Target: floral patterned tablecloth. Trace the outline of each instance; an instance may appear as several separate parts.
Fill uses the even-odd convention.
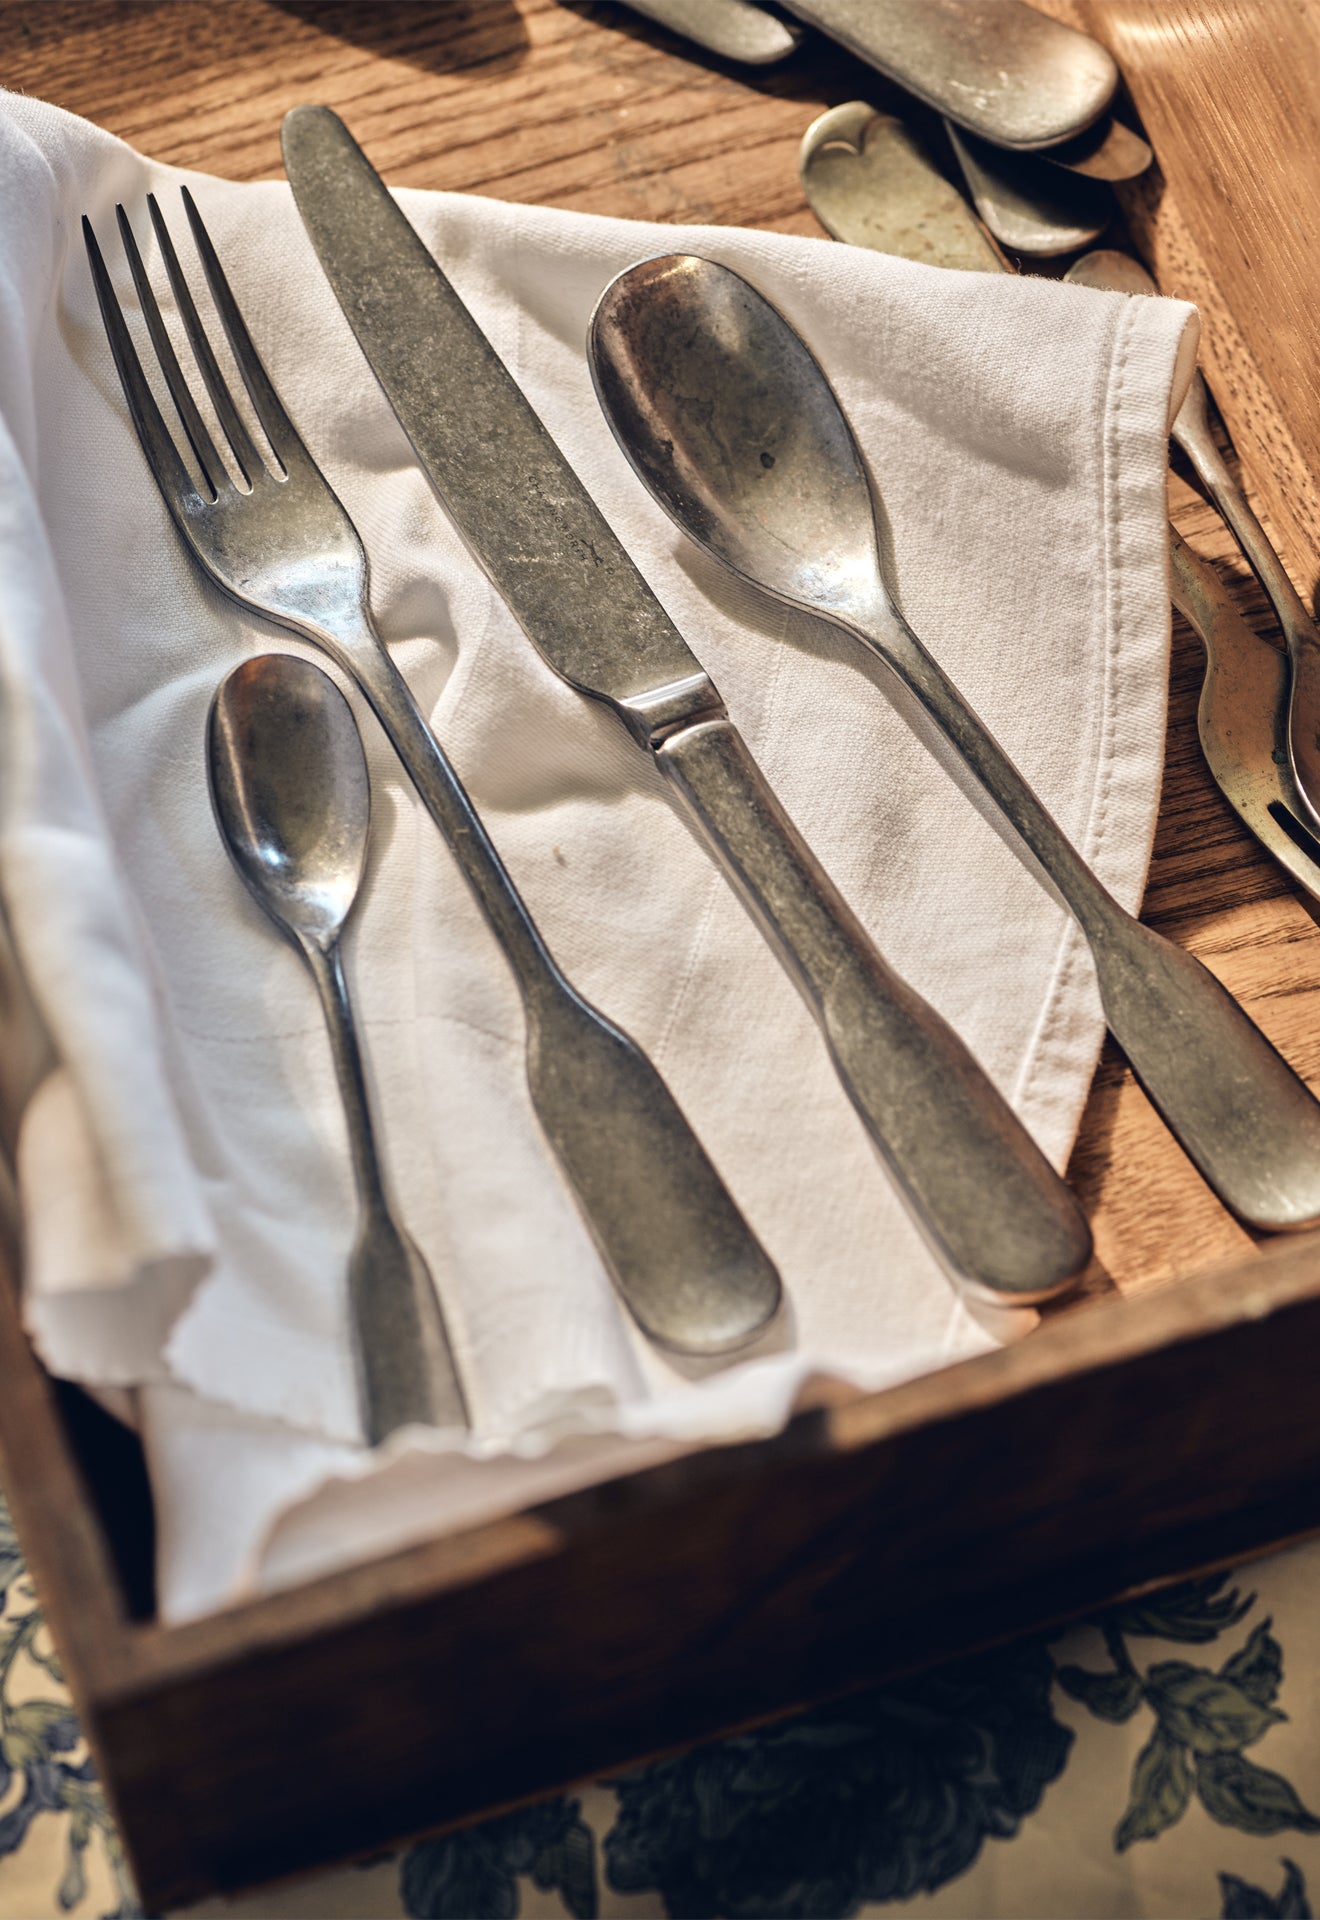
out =
[[[600,1783],[388,1857],[231,1901],[209,1901],[191,1913],[259,1920],[375,1920],[375,1915],[510,1920],[515,1916],[822,1917],[902,1909],[906,1915],[1098,1920],[1130,1915],[1301,1919],[1312,1914],[1307,1884],[1320,1885],[1320,1617],[1320,1544],[1264,1560],[1236,1579],[1222,1575],[1188,1583],[1053,1637],[1035,1638]],[[0,1920],[137,1916],[140,1910],[8,1514],[0,1500]]]

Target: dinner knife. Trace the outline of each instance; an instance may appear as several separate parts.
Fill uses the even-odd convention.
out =
[[[817,1016],[844,1087],[949,1274],[971,1292],[1026,1303],[1062,1291],[1089,1258],[1089,1232],[1075,1199],[956,1034],[886,963],[773,794],[706,674],[450,284],[340,119],[325,107],[296,108],[283,123],[283,153],[297,205],[336,296],[436,492],[472,550],[547,663],[578,690],[607,703],[656,762],[695,818]]]

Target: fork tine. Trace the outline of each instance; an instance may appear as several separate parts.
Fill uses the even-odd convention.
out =
[[[235,406],[228,383],[217,362],[207,334],[199,315],[175,248],[154,194],[147,194],[148,209],[177,307],[197,365],[221,425],[241,469],[250,486],[255,486],[265,469],[265,462]]]
[[[127,406],[151,470],[172,510],[204,502],[180,456],[144,374],[89,219],[82,216],[83,235],[101,314]]]
[[[311,459],[266,372],[189,189],[185,184],[180,190],[192,232],[217,311],[254,408],[274,451],[288,468],[291,456]]]
[[[125,209],[121,203],[116,209],[118,227],[141,308],[163,377],[204,479],[214,497],[229,483],[226,470],[209,432],[198,411],[174,350]]]

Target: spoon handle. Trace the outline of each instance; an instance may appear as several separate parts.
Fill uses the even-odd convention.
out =
[[[354,673],[422,801],[448,844],[516,976],[527,1013],[527,1082],[535,1111],[616,1288],[643,1331],[659,1344],[696,1355],[727,1351],[753,1339],[775,1314],[781,1296],[778,1276],[656,1068],[632,1040],[575,991],[556,966],[456,773],[383,645],[372,635],[336,655]]]
[[[1016,767],[915,635],[895,612],[887,622],[849,627],[895,671],[995,806],[1005,823],[1073,913],[1091,947],[1107,1024],[1156,1108],[1208,1183],[1237,1217],[1264,1231],[1296,1229],[1320,1223],[1320,1103],[1235,1000],[1202,964],[1124,911],[1084,863]]]
[[[360,1051],[337,942],[322,946],[309,939],[300,943],[322,1000],[346,1121],[360,1208],[359,1229],[349,1263],[350,1315],[364,1437],[369,1445],[377,1445],[396,1429],[413,1422],[443,1427],[468,1427],[468,1413],[433,1282],[421,1254],[394,1219],[382,1177]]]
[[[1320,633],[1216,443],[1210,426],[1206,383],[1198,369],[1173,425],[1172,437],[1184,450],[1272,603],[1284,636],[1291,668],[1288,707],[1287,746],[1298,788],[1313,815],[1320,814]]]
[[[1075,1199],[955,1033],[885,962],[776,799],[737,730],[725,716],[681,728],[657,747],[657,761],[699,821],[818,1018],[844,1087],[926,1233],[954,1279],[978,1296],[1023,1305],[1063,1291],[1090,1257],[1090,1235]]]

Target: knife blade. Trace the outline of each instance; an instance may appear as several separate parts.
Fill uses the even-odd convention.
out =
[[[549,665],[582,693],[606,702],[658,761],[808,1000],[846,1090],[946,1271],[973,1294],[1024,1303],[1051,1297],[1070,1284],[1089,1258],[1090,1234],[1074,1198],[953,1030],[890,969],[769,788],[706,674],[446,277],[340,119],[326,108],[302,107],[287,116],[282,135],[285,164],[298,207],[331,286],[436,492],[474,554]]]

